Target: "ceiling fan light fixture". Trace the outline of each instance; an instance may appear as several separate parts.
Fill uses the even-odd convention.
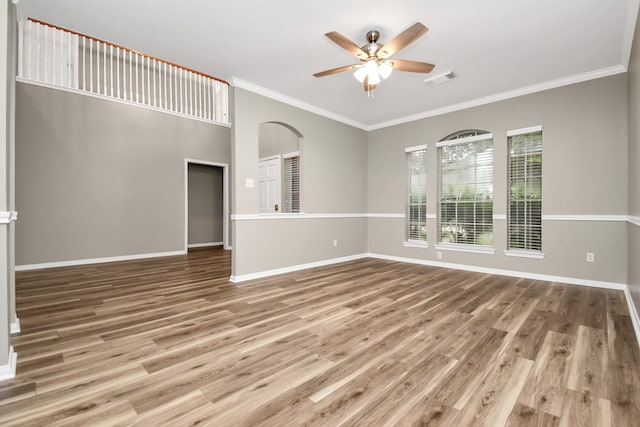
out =
[[[364,68],[366,71],[367,75],[371,76],[374,72],[377,72],[378,65],[376,60],[374,59],[370,59],[364,64]]]
[[[381,80],[380,76],[378,72],[378,63],[375,58],[371,58],[364,64],[363,68],[365,71],[366,76],[370,85],[377,85]]]
[[[377,70],[372,71],[374,72],[368,74],[368,81],[369,85],[376,85],[380,83],[381,81],[380,75]]]
[[[364,80],[367,74],[367,72],[364,67],[365,66],[359,66],[354,73],[354,77],[361,83],[365,81]]]
[[[418,21],[384,45],[377,42],[380,34],[377,30],[372,30],[367,33],[367,45],[359,46],[338,32],[334,31],[325,34],[329,39],[359,59],[359,63],[335,68],[313,74],[314,77],[322,77],[347,71],[353,71],[353,75],[359,82],[364,83],[364,90],[371,98],[377,85],[389,77],[394,69],[398,71],[418,73],[430,73],[436,65],[423,62],[390,58],[426,33],[429,29]]]
[[[393,70],[392,65],[392,64],[386,61],[379,63],[378,72],[380,75],[381,79],[387,79],[391,74]]]

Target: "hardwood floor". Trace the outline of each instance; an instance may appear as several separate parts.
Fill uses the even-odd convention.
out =
[[[23,272],[17,274],[17,308],[23,332],[12,340],[18,356],[17,377],[0,383],[0,425],[135,425],[286,426],[290,425],[427,426],[635,426],[640,420],[640,351],[622,292],[367,259],[237,284],[229,283],[230,253],[219,250],[200,250],[185,256]]]

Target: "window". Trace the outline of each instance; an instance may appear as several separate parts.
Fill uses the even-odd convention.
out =
[[[438,243],[489,246],[493,245],[493,143],[492,134],[485,131],[475,130],[466,130],[452,134],[436,144],[439,152],[439,212]]]
[[[300,213],[300,157],[298,152],[294,153],[290,153],[283,156],[284,164],[284,183],[283,212],[288,213]]]
[[[508,250],[542,251],[542,224],[541,220],[542,190],[542,126],[531,127],[508,132],[509,160],[508,171],[509,179],[508,236]]]
[[[426,246],[427,239],[426,226],[426,146],[405,148],[407,161],[408,177],[408,197],[406,209],[406,238],[407,244]]]

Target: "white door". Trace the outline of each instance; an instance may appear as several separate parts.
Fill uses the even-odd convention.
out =
[[[259,197],[259,213],[271,213],[280,212],[281,198],[281,161],[279,156],[259,159],[258,183]]]

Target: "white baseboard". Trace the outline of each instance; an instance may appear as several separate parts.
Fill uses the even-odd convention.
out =
[[[594,287],[617,290],[623,290],[627,289],[627,285],[622,283],[599,281],[569,277],[533,273],[484,267],[474,266],[462,264],[450,263],[420,259],[392,256],[372,253],[368,253],[364,256],[373,258],[431,266],[448,268],[467,271],[498,275],[539,280]]]
[[[187,248],[198,248],[202,247],[219,246],[223,246],[224,243],[221,241],[219,242],[197,243],[193,244],[188,244]]]
[[[490,274],[546,281],[585,286],[595,287],[616,290],[628,290],[627,285],[622,283],[599,281],[577,278],[533,273],[476,266],[419,259],[394,256],[372,253],[364,253],[354,255],[298,265],[236,276],[232,275],[229,279],[234,283],[297,271],[316,267],[323,266],[365,258],[373,258],[407,263],[446,268]]]
[[[311,268],[346,262],[358,259],[365,258],[366,254],[355,255],[330,259],[287,267],[241,275],[230,275],[230,282],[236,283],[283,274],[297,271]]]
[[[181,249],[180,251],[176,251],[156,253],[137,254],[133,255],[120,256],[97,258],[75,260],[55,262],[34,264],[18,265],[15,267],[15,271],[23,271],[47,268],[74,266],[99,263],[104,263],[121,261],[136,260],[147,258],[163,257],[170,256],[183,255],[187,252]]]
[[[10,334],[12,335],[17,334],[21,332],[20,323],[20,321],[18,317],[16,315],[15,320],[15,321],[10,324]]]
[[[15,377],[17,357],[17,353],[14,352],[13,346],[10,346],[9,350],[8,359],[8,363],[4,365],[0,365],[0,381],[10,379]]]
[[[630,292],[628,287],[628,285],[624,291],[630,315],[636,336],[640,347],[640,317],[633,302],[633,300]]]

